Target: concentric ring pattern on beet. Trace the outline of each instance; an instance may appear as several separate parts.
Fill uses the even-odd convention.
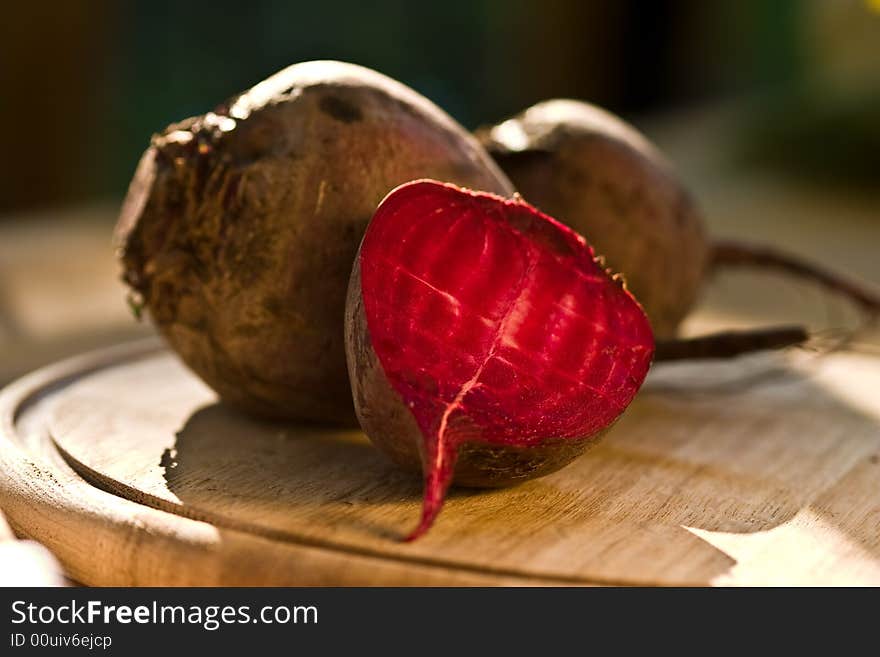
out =
[[[584,238],[523,201],[462,189],[453,185],[424,180],[401,185],[384,199],[369,225],[356,262],[349,297],[349,362],[356,407],[364,429],[375,443],[405,465],[422,468],[426,479],[423,519],[411,538],[421,534],[433,523],[452,479],[468,485],[504,485],[550,472],[568,463],[620,416],[640,388],[651,363],[655,341],[645,313],[620,280],[602,269]]]

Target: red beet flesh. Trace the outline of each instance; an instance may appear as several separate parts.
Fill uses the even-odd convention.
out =
[[[397,187],[379,206],[367,230],[356,261],[349,297],[349,365],[359,418],[370,438],[403,464],[412,465],[417,453],[425,480],[422,518],[409,540],[424,534],[436,518],[452,480],[469,485],[505,485],[563,467],[618,418],[636,394],[648,371],[654,348],[653,334],[643,310],[627,290],[596,263],[593,252],[581,236],[526,203],[431,181],[417,181]],[[385,375],[378,385],[372,367]]]

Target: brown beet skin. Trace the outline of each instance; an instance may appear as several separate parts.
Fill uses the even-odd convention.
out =
[[[139,166],[122,209],[116,232],[125,281],[140,298],[169,344],[185,363],[229,403],[261,415],[335,422],[355,422],[344,356],[343,323],[346,288],[357,247],[376,205],[395,185],[426,175],[509,196],[513,192],[509,182],[475,140],[433,103],[401,84],[369,69],[338,62],[310,62],[291,66],[204,115],[171,126],[154,137]]]
[[[613,271],[623,273],[628,286],[645,309],[657,337],[670,337],[694,304],[706,272],[710,250],[699,211],[662,156],[638,131],[618,118],[588,103],[571,100],[550,100],[538,104],[508,120],[478,133],[483,143],[525,199],[585,236]]]

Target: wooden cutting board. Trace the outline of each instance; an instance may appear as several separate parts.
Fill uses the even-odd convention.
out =
[[[631,408],[599,447],[557,474],[502,491],[455,490],[433,531],[412,545],[397,541],[417,521],[421,481],[389,464],[359,432],[255,421],[217,404],[214,395],[154,340],[89,354],[34,373],[0,393],[0,502],[16,531],[45,543],[61,560],[72,578],[90,585],[388,585],[603,584],[669,585],[748,584],[880,584],[880,359],[844,353],[818,358],[798,353],[752,357],[728,363],[657,366]]]

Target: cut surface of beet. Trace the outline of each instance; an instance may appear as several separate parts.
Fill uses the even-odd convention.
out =
[[[459,447],[470,442],[522,449],[595,436],[612,424],[630,403],[648,373],[655,342],[645,314],[634,298],[595,261],[594,253],[582,237],[526,203],[432,181],[416,181],[397,188],[380,205],[367,229],[358,258],[362,299],[369,339],[390,386],[413,416],[421,434],[420,451],[426,484],[422,520],[410,539],[427,531],[438,513],[453,475]]]

